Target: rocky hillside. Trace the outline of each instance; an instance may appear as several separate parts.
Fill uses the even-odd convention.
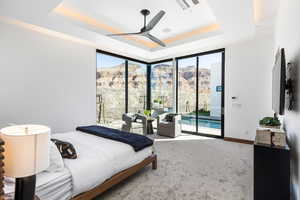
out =
[[[97,94],[102,94],[102,100],[105,105],[105,112],[106,118],[116,119],[120,119],[125,109],[124,103],[125,101],[125,64],[120,65],[108,68],[97,68]],[[145,67],[137,64],[130,64],[128,71],[129,97],[129,111],[134,112],[144,109],[145,101],[144,103],[146,92],[146,71]],[[173,79],[173,69],[168,65],[162,64],[160,65],[155,65],[152,69],[151,75],[152,79],[151,85],[152,87],[152,97],[153,99],[160,96],[165,96],[166,100],[165,105],[171,107],[173,99],[172,95]],[[179,108],[181,112],[185,112],[187,102],[190,106],[190,111],[194,111],[196,91],[196,73],[194,65],[182,68],[179,68]],[[210,70],[203,68],[199,70],[199,77],[200,107],[205,107],[209,108],[210,80]]]

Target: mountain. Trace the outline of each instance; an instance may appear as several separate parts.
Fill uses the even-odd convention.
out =
[[[106,105],[106,115],[112,118],[120,118],[125,109],[124,105],[125,99],[125,64],[115,66],[111,67],[97,68],[97,94],[102,94],[103,100]],[[130,64],[128,69],[129,107],[134,110],[143,109],[144,102],[144,97],[146,93],[147,81],[146,75],[147,71],[144,65]],[[166,64],[156,64],[152,69],[151,73],[152,99],[158,98],[154,96],[165,96],[168,102],[164,102],[166,106],[171,106],[173,99],[172,93],[173,81],[173,68]],[[178,68],[179,102],[179,110],[186,110],[187,101],[191,105],[195,105],[196,85],[196,72],[194,66],[188,66]],[[210,70],[205,68],[199,68],[199,96],[200,108],[203,107],[209,108],[210,96],[210,76],[211,78]],[[193,111],[194,107],[190,109]]]

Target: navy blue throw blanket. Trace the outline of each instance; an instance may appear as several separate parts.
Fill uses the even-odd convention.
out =
[[[118,130],[100,126],[93,125],[91,126],[85,126],[77,127],[76,130],[91,134],[97,136],[117,141],[127,144],[133,147],[136,152],[153,145],[153,140],[150,139],[145,136],[132,133],[130,133]]]

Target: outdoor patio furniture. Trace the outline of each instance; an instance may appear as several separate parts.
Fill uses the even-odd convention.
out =
[[[158,120],[158,124],[157,131],[158,135],[175,138],[181,135],[181,125],[180,121],[181,119],[181,115],[175,114],[165,113],[161,115],[159,115]]]
[[[122,115],[122,119],[124,123],[122,125],[122,130],[125,131],[138,134],[146,135],[147,133],[147,117],[141,114],[127,113],[125,113]]]
[[[150,118],[148,119],[147,120],[147,134],[150,135],[154,134],[153,127],[153,122],[156,120],[154,118]]]
[[[159,116],[168,112],[166,111],[162,108],[159,109],[153,109],[153,111],[151,117],[152,118],[157,119],[151,124],[153,124],[155,128],[157,128],[159,123]]]

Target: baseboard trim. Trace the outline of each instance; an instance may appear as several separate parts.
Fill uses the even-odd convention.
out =
[[[250,140],[241,139],[228,137],[224,137],[224,139],[225,141],[239,143],[253,145],[254,143],[254,141]]]

